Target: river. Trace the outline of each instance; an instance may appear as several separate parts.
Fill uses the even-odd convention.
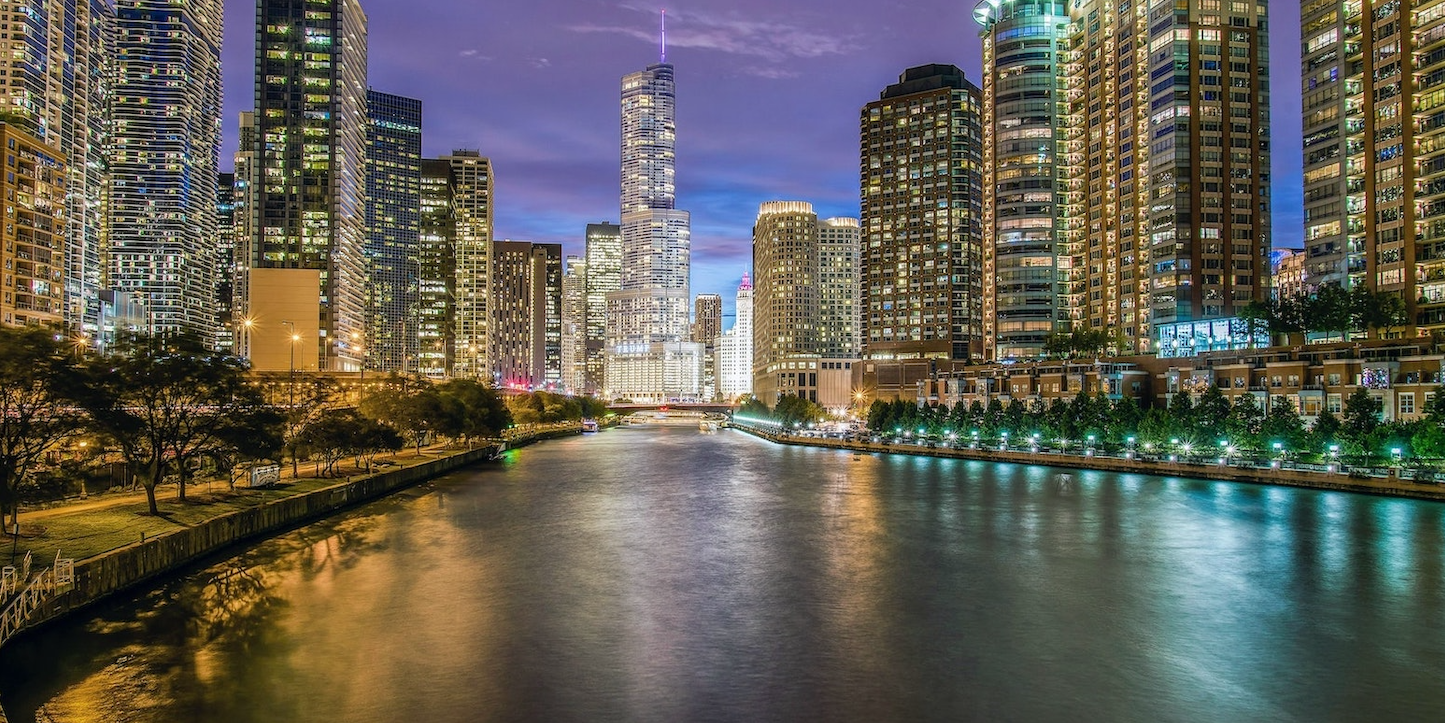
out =
[[[0,700],[13,721],[85,722],[604,721],[1439,721],[1445,700],[1445,504],[1170,478],[779,446],[738,433],[655,427],[617,429],[511,451],[504,462],[459,473],[247,548],[238,554],[22,638],[0,654]]]

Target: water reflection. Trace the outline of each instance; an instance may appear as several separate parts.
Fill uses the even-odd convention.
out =
[[[1428,719],[1445,706],[1440,680],[1445,671],[1445,518],[1442,505],[1191,480],[779,447],[734,433],[704,436],[678,428],[615,431],[520,450],[499,465],[477,469],[256,546],[239,557],[22,641],[0,658],[0,695],[15,721],[40,711],[52,721],[147,721],[834,720],[1222,720]]]

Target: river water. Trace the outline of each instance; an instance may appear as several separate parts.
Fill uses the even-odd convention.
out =
[[[460,473],[248,548],[239,555],[23,638],[0,656],[0,700],[13,721],[99,722],[566,721],[1439,721],[1445,713],[1445,504],[1145,476],[783,447],[733,432],[707,434],[680,428],[625,428],[510,452],[505,462]]]

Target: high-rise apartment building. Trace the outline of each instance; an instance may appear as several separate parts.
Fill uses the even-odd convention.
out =
[[[493,382],[488,352],[489,326],[492,316],[489,310],[492,274],[490,268],[493,257],[493,171],[491,161],[474,150],[454,150],[452,154],[441,158],[450,164],[452,216],[454,220],[455,316],[454,321],[455,375]]]
[[[983,221],[989,241],[983,260],[984,320],[988,358],[1027,358],[1042,355],[1047,336],[1069,330],[1077,320],[1080,283],[1075,277],[1074,261],[1081,252],[1075,240],[1083,223],[1078,206],[1070,206],[1070,187],[1066,168],[1070,138],[1083,132],[1067,128],[1069,105],[1065,91],[1064,62],[1067,58],[1070,18],[1063,2],[980,3],[975,15],[983,27],[983,120],[984,168]]]
[[[1440,92],[1445,74],[1445,4],[1424,0],[1409,0],[1371,4],[1311,0],[1302,4],[1302,80],[1305,205],[1306,286],[1313,289],[1328,283],[1348,287],[1362,284],[1372,290],[1397,294],[1404,300],[1412,326],[1424,332],[1445,329],[1445,178],[1445,145],[1440,142],[1445,124],[1445,103]]]
[[[991,282],[988,319],[997,318],[995,357],[1037,356],[1047,335],[1078,327],[1107,331],[1117,351],[1154,351],[1167,357],[1250,345],[1240,309],[1267,296],[1270,235],[1267,4],[1259,1],[1128,6],[1090,0],[1069,3],[1021,0],[980,3],[975,14],[983,30],[985,74],[985,165],[991,172],[985,216],[994,233],[986,276]]]
[[[575,394],[585,394],[586,376],[586,324],[587,302],[586,289],[587,269],[585,259],[570,254],[565,260],[562,281],[561,336],[561,389],[565,392]]]
[[[419,206],[420,210],[417,252],[417,282],[415,324],[417,341],[416,372],[432,379],[451,376],[456,354],[454,320],[455,316],[456,260],[455,248],[456,226],[452,205],[452,163],[441,159],[423,159],[421,167]],[[480,352],[476,349],[477,353],[470,356],[474,368]]]
[[[860,168],[862,212],[861,294],[862,344],[865,359],[876,361],[910,360],[969,360],[982,358],[984,352],[983,261],[981,209],[980,91],[953,65],[928,65],[909,69],[861,111]],[[761,294],[763,270],[755,268]]]
[[[817,282],[818,318],[817,325],[818,351],[822,356],[834,358],[857,358],[861,351],[860,320],[860,278],[861,226],[859,220],[854,218],[831,218],[820,221],[818,231],[818,267]]]
[[[204,0],[182,4],[153,0],[117,0],[115,14],[109,195],[107,201],[108,287],[131,294],[146,304],[152,332],[188,332],[214,345],[216,322],[214,269],[219,242],[216,207],[220,149],[222,1]]]
[[[411,367],[418,350],[418,247],[420,230],[422,105],[420,100],[368,90],[368,150],[366,176],[366,200],[367,241],[365,251],[368,264],[367,312],[364,337],[358,337],[361,356],[368,368],[391,372]]]
[[[98,341],[101,307],[99,295],[105,270],[103,237],[109,121],[108,106],[114,48],[114,0],[0,0],[0,30],[5,31],[7,52],[0,59],[0,85],[12,123],[61,154],[67,170],[63,216],[55,220],[62,225],[58,248],[63,248],[64,320],[73,333]]]
[[[621,228],[616,223],[587,224],[585,237],[586,289],[586,317],[585,326],[586,344],[585,367],[586,377],[584,387],[587,394],[599,395],[605,386],[605,371],[607,316],[607,294],[621,289],[622,247]]]
[[[7,122],[0,122],[0,144],[7,156],[7,172],[0,176],[0,197],[7,199],[7,218],[0,235],[0,312],[0,324],[7,326],[43,325],[60,329],[65,324],[64,249],[65,228],[62,216],[68,175],[63,156],[57,148],[43,143],[33,135]]]
[[[753,357],[752,392],[765,403],[773,406],[781,396],[796,395],[830,406],[846,406],[850,381],[829,382],[851,376],[852,361],[857,356],[854,325],[858,306],[842,298],[850,292],[856,296],[858,274],[850,269],[857,259],[860,236],[858,219],[837,218],[820,221],[809,203],[792,201],[762,203],[753,232],[753,261],[757,282],[752,301]]]
[[[605,371],[607,392],[614,397],[662,401],[697,398],[702,392],[702,348],[689,340],[690,214],[675,209],[675,91],[673,66],[662,61],[623,78],[621,93],[621,208],[622,264],[619,290],[608,294]]]
[[[753,373],[752,352],[754,340],[752,324],[753,316],[753,286],[749,274],[745,273],[736,293],[734,311],[734,324],[719,340],[715,357],[717,397],[724,401],[731,402],[753,394]]]
[[[561,374],[562,253],[560,244],[536,244],[527,242],[501,241],[493,244],[493,284],[490,357],[494,365],[492,372],[498,386],[515,389],[557,388]]]
[[[360,341],[366,335],[366,165],[368,132],[367,99],[367,18],[357,0],[258,0],[256,18],[254,238],[248,265],[245,314],[254,322],[253,345],[291,344],[290,337],[303,336],[304,349],[317,355],[304,368],[358,370],[362,361]],[[292,304],[285,311],[267,308],[272,299],[262,294],[255,270],[272,270],[265,277],[275,282],[292,275],[297,282],[318,278],[316,313]],[[285,321],[291,335],[278,333]],[[280,358],[267,349],[266,358]]]

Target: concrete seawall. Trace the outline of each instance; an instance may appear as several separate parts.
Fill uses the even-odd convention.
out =
[[[223,515],[188,528],[177,530],[76,562],[74,586],[49,597],[30,617],[21,630],[27,630],[62,617],[119,592],[176,571],[193,562],[224,551],[238,544],[318,520],[342,510],[490,458],[495,451],[494,445],[437,459],[423,464],[368,475],[310,492]],[[0,711],[0,723],[4,723],[4,714]]]
[[[1106,457],[1030,453],[1026,452],[925,447],[784,436],[734,423],[731,428],[777,443],[868,453],[878,452],[1078,469],[1084,469],[1293,487],[1440,501],[1445,501],[1445,486],[1394,479],[1352,478],[1347,475],[1302,470],[1241,468],[1218,465],[1136,460]]]

